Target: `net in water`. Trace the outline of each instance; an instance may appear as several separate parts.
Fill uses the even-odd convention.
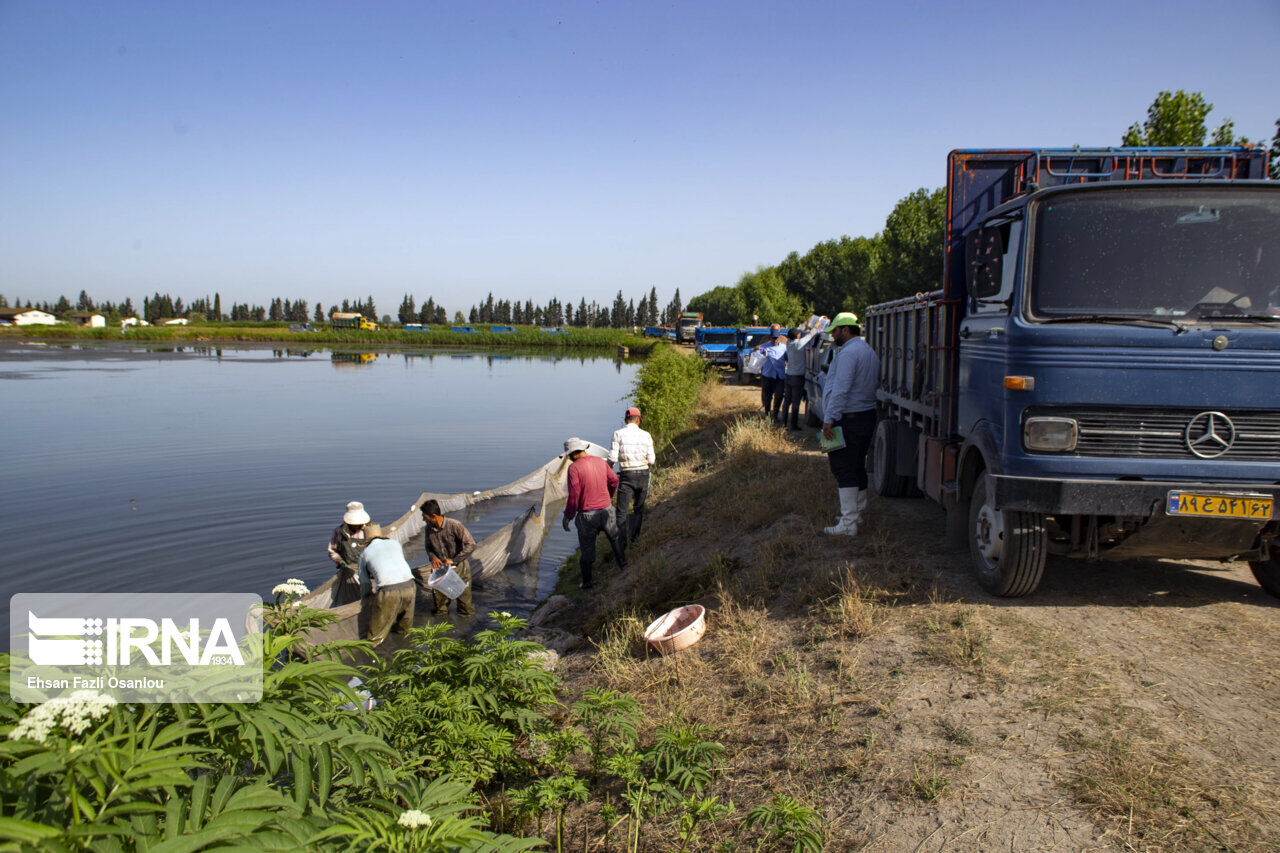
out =
[[[539,500],[510,522],[478,542],[470,557],[473,581],[489,577],[509,566],[527,564],[537,559],[550,528],[547,507],[566,499],[568,490],[567,473],[571,460],[566,455],[557,457],[517,480],[486,491],[449,494],[424,492],[416,499],[408,512],[383,528],[389,537],[404,546],[414,537],[422,535],[426,526],[419,509],[427,500],[436,499],[444,514],[500,498],[515,497],[541,492]],[[309,642],[314,643],[343,639],[357,639],[363,636],[368,610],[358,597],[358,589],[349,571],[339,570],[332,578],[300,601],[303,606],[327,611],[339,620],[323,629],[310,631]],[[587,453],[607,460],[609,451],[599,445],[590,444]]]

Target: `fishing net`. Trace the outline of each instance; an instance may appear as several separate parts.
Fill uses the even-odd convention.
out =
[[[560,455],[527,475],[497,488],[471,493],[444,494],[423,492],[407,512],[383,528],[389,537],[403,546],[424,532],[425,524],[419,509],[428,500],[435,499],[446,514],[497,499],[539,493],[538,502],[522,512],[513,520],[479,541],[470,557],[473,581],[489,577],[509,566],[528,564],[538,559],[550,527],[547,507],[566,499],[568,490],[567,475],[570,459]],[[309,639],[312,644],[340,639],[357,639],[365,634],[369,608],[360,600],[358,585],[349,571],[339,570],[333,577],[301,600],[303,606],[327,611],[339,620],[326,628],[311,631]],[[590,443],[586,453],[607,459],[609,451],[598,445]]]

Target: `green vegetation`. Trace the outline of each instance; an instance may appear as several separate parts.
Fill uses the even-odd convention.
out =
[[[565,814],[572,804],[601,800],[594,812],[600,835],[625,834],[627,850],[639,850],[647,826],[664,819],[690,843],[702,822],[726,816],[726,808],[702,798],[725,751],[709,729],[672,718],[641,737],[646,721],[634,699],[611,690],[590,691],[567,710],[556,700],[559,678],[539,665],[538,644],[511,639],[521,620],[493,613],[497,626],[465,642],[444,637],[445,628],[433,625],[410,632],[408,648],[379,660],[361,640],[306,648],[300,635],[332,618],[317,611],[295,609],[289,594],[266,614],[265,657],[278,662],[266,672],[263,699],[255,704],[144,705],[121,703],[88,691],[36,706],[0,703],[0,840],[7,849],[196,850],[233,844],[240,849],[515,851],[541,846],[539,840],[515,836],[543,833],[545,818],[558,851],[566,844]],[[369,711],[349,682],[357,675],[377,704]],[[375,662],[355,668],[339,661],[357,651]]]
[[[883,232],[871,237],[843,237],[819,243],[803,255],[793,252],[775,266],[761,267],[742,276],[734,286],[720,286],[689,300],[689,310],[701,311],[709,324],[748,325],[756,314],[761,322],[795,323],[814,312],[831,316],[841,311],[861,311],[867,305],[941,287],[942,245],[945,226],[945,191],[921,189],[902,199],[888,216]]]
[[[1146,120],[1141,124],[1135,122],[1123,135],[1122,144],[1126,146],[1204,146],[1206,138],[1206,118],[1213,109],[1213,104],[1207,102],[1201,92],[1166,91],[1159,93],[1149,107]],[[1234,122],[1227,117],[1214,132],[1210,144],[1216,146],[1244,145],[1250,143],[1247,138],[1234,136]]]
[[[325,344],[378,347],[386,345],[492,347],[611,348],[625,345],[636,355],[646,354],[653,346],[655,340],[639,337],[630,332],[605,328],[570,328],[561,333],[542,333],[538,327],[516,327],[514,332],[498,333],[479,326],[474,334],[454,333],[447,327],[433,327],[427,331],[409,331],[398,328],[371,331],[320,329],[314,332],[290,332],[284,323],[238,326],[217,324],[134,328],[124,332],[115,327],[91,328],[72,326],[25,326],[0,328],[0,336],[85,340],[151,342],[280,342],[301,347]]]
[[[708,377],[707,367],[700,359],[692,358],[667,344],[658,344],[638,371],[633,389],[632,398],[643,414],[643,424],[653,437],[656,449],[662,449],[689,424],[700,389]]]

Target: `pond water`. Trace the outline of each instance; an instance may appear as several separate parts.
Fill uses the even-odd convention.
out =
[[[334,574],[325,548],[348,500],[362,500],[375,521],[385,524],[403,515],[421,492],[455,493],[492,488],[529,473],[559,453],[564,439],[572,434],[606,445],[620,421],[636,367],[607,356],[444,351],[358,352],[251,347],[109,345],[0,342],[0,392],[5,396],[0,435],[5,457],[0,494],[0,587],[7,597],[17,592],[256,592],[268,599],[272,585],[296,576],[313,588]],[[557,566],[576,548],[576,537],[553,524],[539,566],[508,570],[475,586],[476,607],[526,615],[554,583]],[[459,515],[478,541],[536,502],[537,496],[501,499]],[[423,563],[420,539],[406,550],[413,564]]]

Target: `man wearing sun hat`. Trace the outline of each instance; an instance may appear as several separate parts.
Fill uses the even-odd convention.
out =
[[[328,546],[328,555],[338,569],[345,570],[346,574],[335,600],[340,604],[356,600],[358,596],[355,575],[360,554],[368,542],[365,532],[365,527],[371,520],[360,501],[351,501],[346,506],[346,510],[342,518],[342,523],[335,528]]]
[[[650,433],[640,427],[641,411],[633,405],[624,412],[624,426],[613,434],[609,461],[617,465],[619,482],[617,493],[615,523],[620,536],[625,536],[628,542],[634,542],[639,534],[643,520],[644,507],[650,484],[650,467],[656,460],[653,442]]]
[[[572,520],[576,524],[580,548],[581,588],[586,589],[593,587],[592,570],[596,554],[596,541],[601,530],[607,535],[617,568],[626,568],[624,540],[617,528],[612,501],[613,494],[617,491],[619,479],[605,460],[587,453],[590,445],[580,438],[574,437],[564,441],[565,454],[572,460],[567,473],[568,491],[562,526],[567,531]]]
[[[358,563],[358,576],[361,598],[372,598],[367,639],[376,647],[383,642],[391,631],[403,635],[412,630],[417,590],[415,580],[400,543],[390,539],[380,526],[371,523],[366,529],[367,544],[360,555]]]
[[[837,425],[842,429],[845,446],[828,454],[829,466],[837,481],[840,515],[836,525],[823,529],[826,534],[855,536],[866,505],[867,495],[866,455],[876,424],[876,393],[881,365],[875,351],[862,339],[857,317],[852,312],[836,314],[828,329],[839,349],[833,359],[824,384],[822,403],[824,422],[822,426],[823,436],[830,440]]]

